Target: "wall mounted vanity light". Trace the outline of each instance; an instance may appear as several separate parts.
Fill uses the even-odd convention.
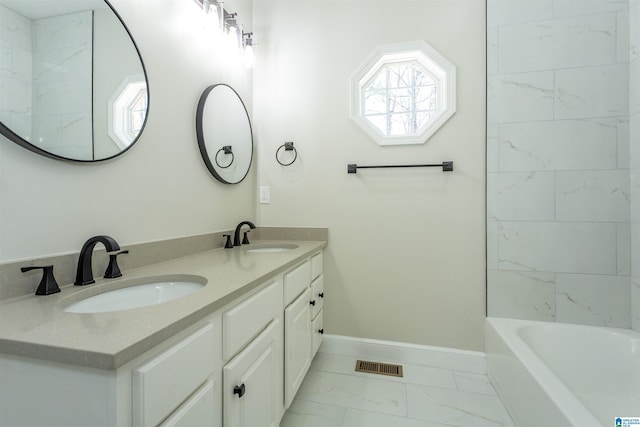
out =
[[[254,59],[253,46],[255,46],[252,32],[244,32],[237,13],[231,13],[224,9],[224,1],[212,0],[193,0],[200,5],[205,13],[211,16],[211,20],[215,21],[218,30],[223,34],[226,40],[226,45],[231,53],[231,57],[239,57],[247,69],[254,69]]]

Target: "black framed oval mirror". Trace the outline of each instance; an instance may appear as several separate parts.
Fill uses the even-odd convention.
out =
[[[83,162],[93,162],[111,159],[129,150],[138,140],[146,124],[149,102],[148,81],[145,67],[136,44],[120,16],[107,0],[0,0],[0,134],[28,150],[54,159]]]
[[[227,184],[236,184],[242,181],[247,175],[251,166],[253,151],[253,143],[252,128],[247,110],[240,96],[231,86],[224,84],[216,84],[205,89],[198,103],[196,118],[196,129],[198,145],[205,164],[210,173],[221,182]]]

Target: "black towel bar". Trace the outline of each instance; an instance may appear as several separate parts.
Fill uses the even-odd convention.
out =
[[[404,168],[427,167],[442,167],[442,172],[453,171],[453,161],[446,161],[439,164],[428,164],[406,165],[388,165],[366,166],[360,166],[356,164],[348,164],[348,174],[356,174],[358,169],[381,168]]]

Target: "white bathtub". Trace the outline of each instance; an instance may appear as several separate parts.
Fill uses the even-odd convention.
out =
[[[615,417],[640,417],[640,334],[629,330],[557,323],[488,318],[486,330],[487,373],[518,427],[563,426],[588,427],[615,426]]]

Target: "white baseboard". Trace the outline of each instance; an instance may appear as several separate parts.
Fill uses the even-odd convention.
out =
[[[457,349],[413,344],[333,335],[325,335],[319,351],[325,353],[349,356],[375,361],[402,363],[422,366],[426,366],[480,374],[486,374],[486,353]]]

